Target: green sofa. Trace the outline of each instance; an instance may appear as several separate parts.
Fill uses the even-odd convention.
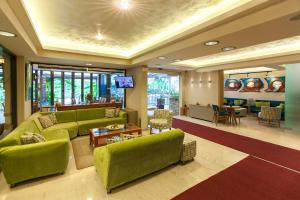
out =
[[[94,158],[96,170],[108,192],[109,192],[114,188],[141,177],[166,167],[179,161],[183,141],[184,137],[184,133],[179,129],[173,130],[157,134],[141,137],[125,141],[115,143],[94,149]]]
[[[116,123],[127,123],[127,116],[126,112],[121,111],[118,117],[110,118],[105,118],[105,108],[92,108],[90,109],[74,110],[57,112],[55,113],[58,123],[48,128],[44,129],[37,118],[50,113],[36,113],[34,114],[21,124],[7,136],[0,141],[0,168],[2,170],[8,184],[14,185],[17,183],[27,180],[48,175],[62,173],[66,170],[68,163],[70,140],[80,135],[84,135],[88,134],[88,129],[104,126]],[[42,134],[46,138],[47,142],[23,145],[20,143],[20,136],[27,131]]]

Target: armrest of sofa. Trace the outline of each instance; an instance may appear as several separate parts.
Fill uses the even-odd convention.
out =
[[[124,118],[126,119],[127,117],[127,112],[123,111],[120,111],[119,116],[119,117]]]
[[[40,143],[31,144],[23,145],[18,145],[2,148],[0,150],[0,162],[1,168],[8,183],[11,184],[17,183],[29,179],[47,175],[59,173],[63,173],[67,166],[69,158],[69,141],[64,139],[59,139]]]
[[[108,154],[106,146],[98,148],[97,147],[94,151],[94,155],[93,153],[95,165],[97,172],[100,177],[103,184],[106,188],[107,189],[109,190],[108,185],[109,185],[108,181],[109,165],[110,159],[110,155]]]

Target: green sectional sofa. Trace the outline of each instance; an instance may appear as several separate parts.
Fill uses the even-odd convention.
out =
[[[15,185],[16,183],[35,178],[55,174],[63,173],[66,169],[68,164],[69,156],[70,139],[77,137],[77,135],[84,135],[88,134],[88,129],[104,126],[116,123],[127,123],[127,116],[126,112],[121,111],[118,117],[110,118],[105,118],[105,108],[93,108],[89,109],[75,110],[55,112],[58,123],[48,128],[44,129],[37,118],[50,113],[36,113],[34,114],[21,124],[7,136],[0,141],[0,169],[2,170],[8,184]],[[26,132],[30,132],[42,134],[46,138],[46,142],[22,145],[19,137]]]
[[[141,177],[166,167],[179,161],[184,137],[184,133],[179,129],[169,131],[152,135],[140,137],[126,141],[118,142],[112,144],[97,148],[94,151],[94,156],[95,166],[103,184],[109,193],[114,188]]]

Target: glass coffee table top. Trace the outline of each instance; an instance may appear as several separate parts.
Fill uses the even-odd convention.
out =
[[[107,135],[113,132],[121,132],[127,130],[135,129],[139,128],[139,127],[135,125],[125,124],[124,126],[118,129],[115,129],[111,130],[105,127],[94,128],[92,129],[91,130],[94,136],[95,137],[105,135]]]

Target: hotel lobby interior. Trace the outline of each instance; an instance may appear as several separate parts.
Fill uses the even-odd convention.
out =
[[[300,200],[300,175],[300,16],[300,0],[64,0],[0,0],[0,200],[57,200],[61,199],[84,200],[242,200]]]

